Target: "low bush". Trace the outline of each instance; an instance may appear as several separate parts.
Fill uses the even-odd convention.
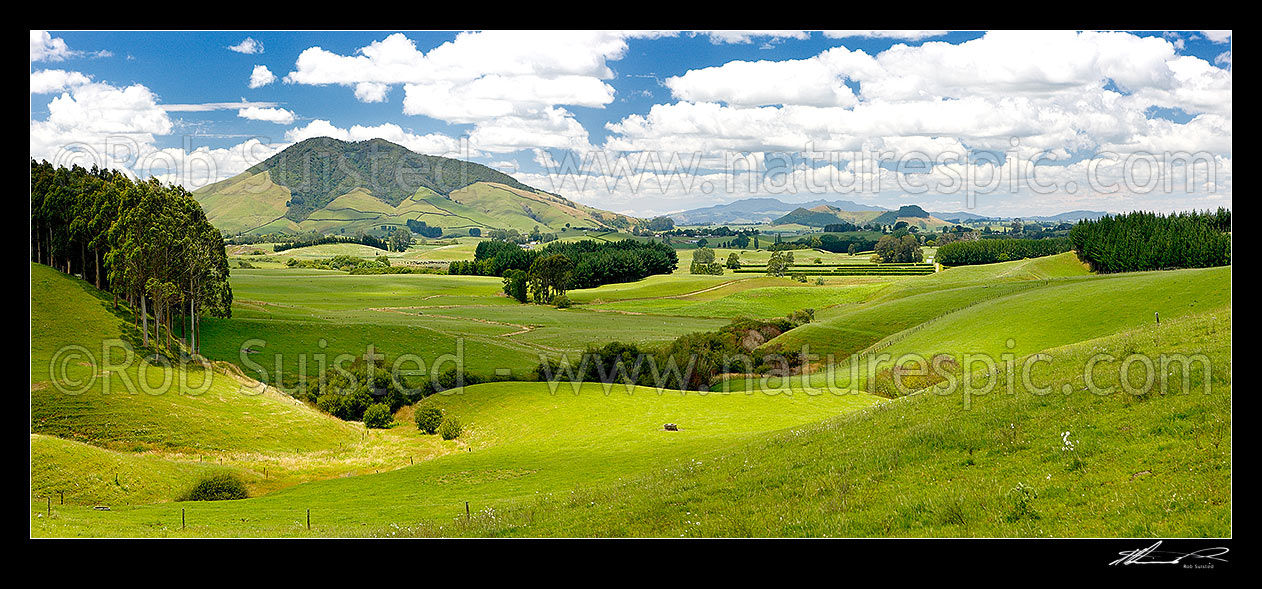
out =
[[[393,417],[389,405],[382,403],[377,403],[370,406],[363,414],[363,422],[367,428],[383,429],[388,428],[393,421]]]
[[[441,409],[431,406],[427,407],[414,408],[414,418],[418,429],[427,434],[435,434],[443,421],[443,413]]]
[[[447,417],[438,428],[438,432],[441,436],[443,440],[453,440],[460,436],[462,432],[462,426],[458,419],[454,417]]]
[[[249,497],[245,484],[236,476],[230,473],[218,473],[200,481],[177,500],[184,501],[210,501],[244,499]]]

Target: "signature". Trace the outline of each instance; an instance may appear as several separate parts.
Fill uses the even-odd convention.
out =
[[[1110,565],[1155,564],[1179,564],[1186,559],[1202,559],[1211,561],[1228,562],[1220,556],[1230,551],[1225,547],[1206,548],[1191,552],[1183,553],[1166,550],[1158,550],[1163,541],[1158,541],[1151,546],[1143,549],[1118,552],[1122,557],[1110,563]]]

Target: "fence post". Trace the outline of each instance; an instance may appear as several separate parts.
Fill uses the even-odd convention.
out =
[[[306,511],[306,517],[307,529],[310,530],[310,511],[309,507]]]
[[[182,523],[181,529],[185,529],[186,527],[185,508],[181,508],[181,525]]]
[[[51,496],[47,496],[49,497],[46,497],[47,501],[47,516],[50,517],[51,515]]]
[[[465,502],[466,510],[466,520],[468,521],[470,518],[470,510],[468,501]]]

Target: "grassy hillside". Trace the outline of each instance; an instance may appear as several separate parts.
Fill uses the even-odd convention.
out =
[[[747,440],[757,433],[814,421],[869,406],[875,398],[866,395],[786,396],[658,393],[652,389],[615,387],[607,394],[599,385],[584,385],[576,394],[567,388],[552,394],[545,383],[492,383],[426,399],[425,404],[438,406],[464,423],[466,450],[381,474],[339,478],[296,486],[250,500],[189,504],[136,505],[117,508],[107,514],[80,507],[54,505],[53,518],[33,517],[36,535],[342,535],[415,533],[451,521],[470,500],[473,510],[500,509],[550,493],[563,494],[578,486],[611,484],[657,465],[697,456]],[[180,508],[190,510],[190,529],[179,530]],[[304,521],[306,509],[311,507],[314,531],[306,531]],[[681,432],[663,432],[662,423],[679,423]],[[33,515],[44,504],[33,501]]]
[[[152,448],[189,453],[225,450],[313,450],[334,447],[357,434],[352,427],[275,393],[254,394],[237,380],[215,372],[207,373],[195,364],[187,376],[188,389],[202,388],[205,376],[212,380],[205,392],[194,394],[173,390],[150,395],[142,391],[140,378],[146,378],[150,388],[157,391],[167,375],[160,366],[142,365],[137,351],[128,364],[124,344],[136,339],[134,326],[111,312],[111,301],[85,282],[65,276],[46,266],[31,264],[32,294],[31,431],[112,448],[135,450]],[[102,362],[88,363],[79,355],[68,361],[56,352],[68,346],[80,346],[99,358],[105,340],[116,340],[120,347],[111,349],[110,362],[128,367],[108,372]],[[93,384],[87,392],[70,396],[51,384],[53,378]],[[107,378],[110,393],[103,392]]]
[[[1048,382],[1072,386],[1072,394],[1036,394],[1019,383],[1016,393],[984,396],[964,411],[959,397],[919,394],[819,423],[762,436],[739,447],[677,461],[671,466],[619,484],[582,488],[479,514],[472,523],[447,529],[426,528],[420,532],[482,536],[844,536],[1222,537],[1231,535],[1231,315],[1229,311],[1192,314],[1180,319],[1049,350],[1056,360]],[[1205,352],[1213,361],[1212,384],[1207,395],[1197,371],[1191,392],[1098,395],[1082,390],[1081,368],[1091,355],[1102,352],[1115,355]],[[1101,385],[1117,386],[1116,377],[1100,376]]]
[[[271,182],[268,172],[263,171],[256,173],[244,173],[219,183],[205,187],[194,192],[195,197],[203,209],[219,230],[234,233],[246,231],[271,224],[283,219],[290,196],[289,189]]]
[[[861,351],[886,337],[986,300],[996,299],[1027,290],[1047,286],[1054,280],[1073,280],[1088,277],[1088,271],[1069,254],[989,265],[955,268],[927,276],[893,282],[864,306],[838,307],[816,315],[819,321],[788,332],[768,342],[765,348],[798,349],[807,344],[816,354],[834,354],[840,357]]]
[[[31,380],[32,488],[34,492],[64,490],[67,502],[147,502],[172,499],[171,490],[189,486],[213,464],[236,471],[257,491],[272,490],[308,480],[401,466],[410,458],[422,459],[453,451],[456,445],[406,429],[367,433],[361,424],[337,420],[274,390],[259,391],[258,385],[215,370],[207,374],[196,364],[181,385],[179,375],[155,366],[141,366],[135,329],[125,316],[115,315],[111,302],[87,283],[41,265],[31,264]],[[109,374],[100,350],[109,345]],[[121,472],[119,483],[101,473]],[[70,384],[66,392],[58,388],[57,382]]]
[[[42,536],[450,536],[1218,536],[1231,534],[1231,329],[1230,268],[1096,276],[1068,255],[961,268],[918,277],[839,277],[822,286],[769,277],[669,275],[571,293],[578,306],[565,310],[510,302],[495,278],[436,275],[354,276],[330,271],[233,270],[234,317],[206,323],[206,352],[239,363],[237,349],[246,337],[266,340],[250,358],[268,369],[279,351],[286,367],[296,353],[359,351],[369,342],[386,344],[385,354],[437,352],[463,340],[467,365],[530,364],[541,351],[571,351],[612,340],[652,342],[716,328],[735,315],[775,316],[802,306],[817,307],[817,320],[766,344],[810,344],[813,354],[845,353],[878,345],[882,353],[1012,353],[1018,365],[1032,352],[1050,353],[1031,381],[969,397],[921,392],[890,401],[852,389],[804,390],[798,375],[790,387],[732,394],[660,392],[640,387],[503,382],[468,387],[421,401],[461,420],[466,430],[453,442],[417,432],[405,408],[392,429],[365,431],[361,424],[336,421],[278,394],[240,395],[238,382],[219,373],[205,395],[63,395],[47,384],[49,360],[67,342],[98,350],[102,339],[134,340],[134,328],[85,282],[32,265],[32,534]],[[1208,394],[1198,370],[1189,371],[1192,392],[1130,394],[1117,387],[1120,360],[1136,354],[1205,354],[1213,365]],[[241,501],[170,504],[175,492],[221,467],[244,477],[255,498]],[[1111,395],[1086,391],[1083,367],[1098,352],[1113,356],[1090,374]],[[71,377],[94,375],[94,367],[68,362]],[[1176,365],[1162,372],[1176,389],[1183,378]],[[55,494],[50,518],[43,497],[65,490],[67,505]],[[189,515],[189,529],[179,529],[181,508]],[[679,423],[679,432],[663,432],[663,423]]]
[[[539,355],[578,351],[588,344],[603,343],[611,338],[640,342],[668,340],[688,332],[715,329],[727,321],[700,317],[686,320],[658,315],[621,315],[616,323],[610,323],[610,314],[583,307],[563,310],[545,306],[522,305],[502,294],[502,280],[495,277],[435,275],[352,275],[329,271],[302,272],[288,269],[233,270],[234,305],[233,319],[204,319],[202,351],[212,357],[235,363],[253,377],[275,382],[276,360],[279,356],[287,381],[297,376],[300,362],[305,361],[307,375],[315,376],[318,354],[330,360],[341,353],[363,356],[371,343],[389,364],[405,353],[420,356],[428,368],[440,357],[457,354],[462,348],[465,369],[488,378],[500,368],[520,377],[539,364]],[[258,353],[241,356],[242,345],[253,339],[263,340],[248,347]]]
[[[112,505],[165,502],[178,496],[194,482],[216,472],[233,470],[214,463],[169,460],[148,454],[108,450],[93,445],[40,434],[31,434],[31,489],[33,497],[52,496],[54,505],[61,505],[62,500],[71,505]]]

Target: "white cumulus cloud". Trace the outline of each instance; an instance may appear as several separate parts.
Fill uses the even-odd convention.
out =
[[[30,74],[30,94],[46,94],[60,92],[69,88],[90,83],[90,78],[79,72],[60,70],[40,70]]]
[[[245,54],[256,54],[263,53],[264,49],[262,43],[250,37],[247,37],[236,45],[226,47],[232,51]]]
[[[30,61],[34,62],[41,61],[61,61],[74,55],[62,38],[53,38],[48,31],[31,30],[30,35]]]
[[[345,141],[361,141],[377,138],[384,139],[403,146],[418,153],[463,159],[467,159],[478,154],[471,152],[457,139],[438,133],[419,135],[406,131],[396,124],[388,123],[375,126],[355,125],[346,129],[337,127],[327,120],[315,119],[305,126],[291,129],[285,133],[285,139],[292,143],[315,137],[329,137]]]
[[[294,122],[295,116],[293,112],[282,108],[270,108],[249,107],[238,110],[238,117],[254,120],[271,122],[279,124],[290,124]]]
[[[255,65],[252,71],[248,84],[249,88],[254,89],[265,86],[272,83],[276,80],[276,76],[272,73],[268,67],[264,65]]]

